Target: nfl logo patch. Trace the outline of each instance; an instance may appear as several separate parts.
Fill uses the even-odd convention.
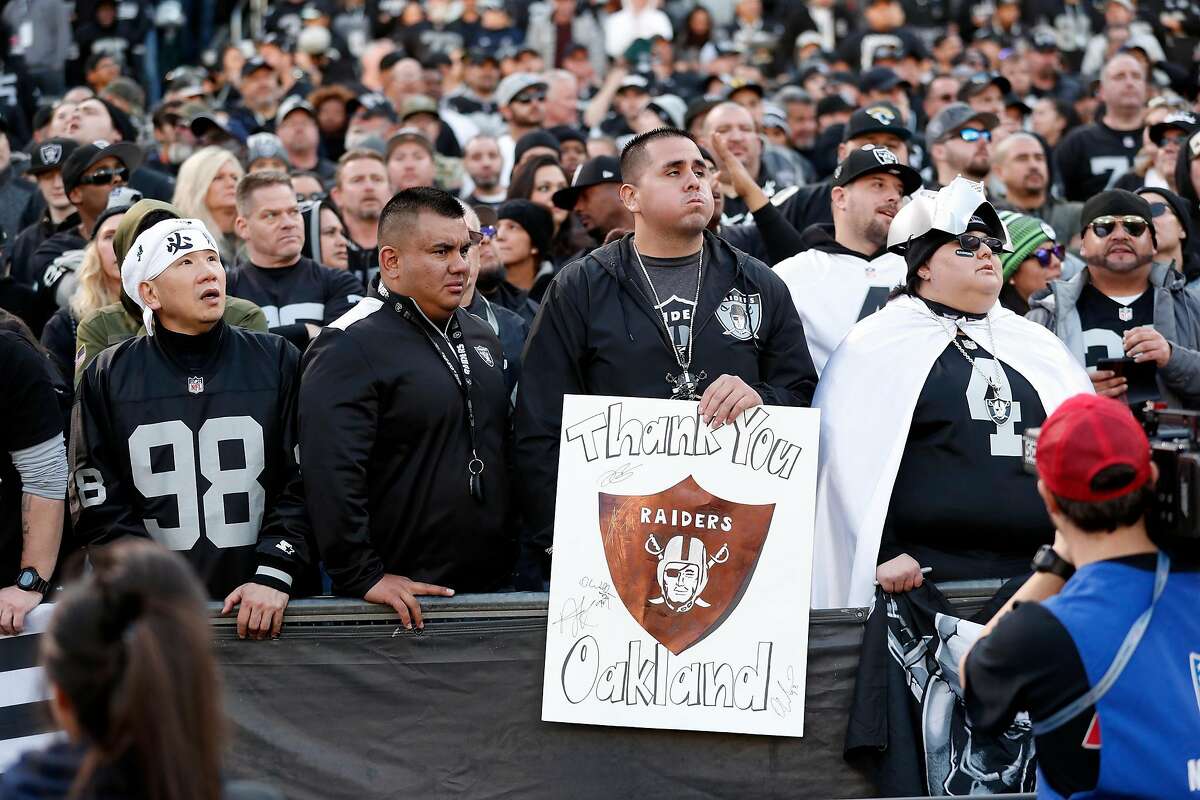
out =
[[[201,394],[204,390],[204,381],[203,377],[189,377],[188,380],[187,387],[190,394]]]

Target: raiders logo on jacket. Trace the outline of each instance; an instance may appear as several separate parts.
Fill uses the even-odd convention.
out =
[[[289,267],[263,268],[244,261],[228,273],[227,294],[248,300],[258,305],[266,315],[271,332],[283,336],[303,350],[309,340],[305,323],[321,326],[328,324],[349,310],[364,294],[364,287],[352,273],[323,266],[306,257],[301,257],[297,263]]]
[[[565,393],[670,398],[673,390],[666,376],[681,373],[661,314],[644,288],[630,234],[565,267],[550,285],[527,340],[515,419],[516,455],[531,547],[543,552],[551,543],[562,405]],[[816,372],[806,344],[805,332],[785,285],[767,266],[705,231],[702,282],[697,307],[688,310],[687,322],[692,328],[691,373],[704,373],[698,388],[701,393],[722,373],[738,376],[759,393],[765,405],[808,406],[816,385]]]
[[[221,322],[205,335],[184,337],[157,326],[156,335],[135,337],[104,351],[85,371],[78,388],[72,422],[70,494],[75,534],[82,544],[101,544],[126,536],[147,536],[185,555],[215,599],[250,580],[296,595],[315,589],[308,541],[310,532],[294,448],[299,352],[280,337],[236,328]]]

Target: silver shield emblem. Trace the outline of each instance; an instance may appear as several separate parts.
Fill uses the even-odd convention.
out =
[[[61,158],[62,152],[62,145],[55,143],[41,145],[40,153],[43,163],[48,166],[58,164]]]
[[[495,366],[493,358],[490,352],[486,347],[477,345],[475,346],[475,350],[479,356],[490,368]]]
[[[716,316],[725,330],[725,334],[743,341],[756,337],[761,323],[761,298],[759,294],[747,295],[735,289],[730,291],[716,311]]]

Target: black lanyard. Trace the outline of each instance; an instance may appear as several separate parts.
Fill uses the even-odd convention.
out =
[[[476,429],[471,392],[472,383],[471,370],[461,324],[456,313],[451,316],[445,331],[437,330],[438,334],[457,355],[458,365],[448,356],[429,330],[433,325],[410,297],[399,296],[394,304],[395,310],[420,330],[449,371],[462,397],[467,423],[467,431],[472,455],[467,467],[470,493],[477,502],[482,503],[484,498],[481,476],[485,464],[477,455]],[[383,298],[390,300],[392,296],[381,281],[377,290]]]

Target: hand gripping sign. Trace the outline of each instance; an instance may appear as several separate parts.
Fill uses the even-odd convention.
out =
[[[564,405],[542,719],[552,721],[802,736],[819,411],[765,406],[750,410],[733,424],[713,431],[698,420],[696,402],[568,395]]]

